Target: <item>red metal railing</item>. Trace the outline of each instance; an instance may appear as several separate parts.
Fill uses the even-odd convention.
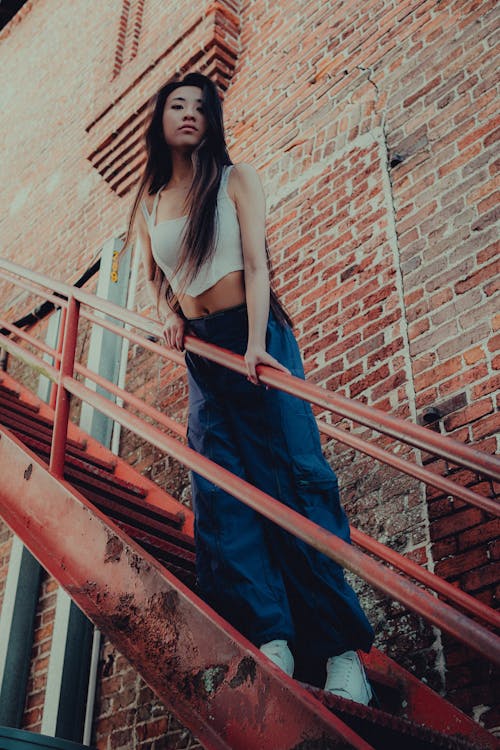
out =
[[[0,277],[17,284],[16,274],[23,276],[21,286],[47,299],[47,288],[67,297],[68,302],[55,297],[56,303],[66,309],[67,313],[60,369],[46,363],[7,337],[0,335],[1,346],[58,384],[55,421],[50,468],[56,477],[63,474],[70,394],[75,395],[226,490],[239,499],[352,571],[389,596],[396,599],[493,661],[500,663],[500,639],[485,628],[338,538],[192,450],[142,419],[127,412],[74,379],[74,370],[88,377],[173,432],[184,435],[182,426],[74,361],[80,306],[85,305],[155,336],[162,335],[159,324],[80,290],[49,279],[7,261],[0,260]],[[312,402],[411,445],[493,478],[500,479],[500,461],[468,446],[364,405],[327,392],[315,385],[266,367],[260,367],[259,374],[262,382]],[[353,528],[353,541],[494,626],[500,626],[500,616],[484,604]],[[337,439],[448,493],[472,503],[491,513],[498,514],[499,504],[474,492],[348,433],[320,421],[320,428]],[[131,331],[84,310],[83,317],[182,365],[183,356],[164,348]],[[189,336],[185,340],[187,349],[240,372],[245,372],[243,358]],[[40,343],[20,330],[15,335],[33,345]],[[55,356],[56,366],[59,356],[43,345],[40,349]]]
[[[434,574],[351,526],[351,535],[354,542],[360,546],[406,574],[423,583],[435,592],[440,594],[496,628],[500,625],[500,616],[493,609]],[[133,395],[106,380],[79,363],[75,363],[76,372],[93,381],[129,405],[181,437],[185,437],[186,432],[185,426],[158,411]],[[164,348],[131,332],[124,334],[123,329],[103,321],[87,312],[81,315],[113,331],[118,331],[134,342],[162,356],[166,355]],[[19,337],[24,338],[31,343],[32,338],[20,332]],[[54,378],[56,373],[54,368]]]

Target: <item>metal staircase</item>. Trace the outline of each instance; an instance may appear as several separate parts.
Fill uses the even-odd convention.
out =
[[[230,489],[234,494],[321,549],[387,593],[392,595],[498,664],[500,660],[499,638],[476,618],[480,617],[490,627],[498,626],[499,616],[487,607],[388,550],[385,558],[461,607],[457,610],[361,552],[341,542],[272,499],[190,451],[180,441],[91,391],[72,377],[74,368],[86,375],[84,366],[74,364],[75,304],[73,289],[15,267],[24,284],[48,296],[51,290],[66,295],[68,315],[60,368],[49,366],[6,336],[0,336],[1,346],[59,383],[55,412],[5,374],[0,385],[0,515],[86,614],[124,654],[171,711],[197,735],[206,748],[260,749],[311,748],[497,748],[498,740],[376,649],[364,661],[382,703],[380,708],[358,706],[288,678],[196,596],[191,512],[68,422],[69,393],[82,397],[154,444]],[[110,314],[128,316],[130,323],[154,334],[155,324],[79,291],[80,301]],[[478,461],[487,475],[496,469],[494,461],[469,449],[464,461]],[[383,557],[381,546],[358,535],[356,543]],[[228,366],[240,366],[236,357],[209,349],[208,356],[221,357]],[[159,415],[158,422],[182,435],[184,428]],[[477,496],[489,512],[496,510],[491,499]],[[126,402],[135,402],[134,395],[119,392]],[[453,453],[453,441],[446,441],[445,451]],[[276,378],[276,371],[262,374],[270,381]],[[188,346],[204,348],[198,341],[188,341]],[[461,611],[464,607],[475,616],[473,620]],[[94,320],[113,329],[114,323]],[[284,385],[300,389],[301,383]],[[17,332],[29,342],[29,335]]]

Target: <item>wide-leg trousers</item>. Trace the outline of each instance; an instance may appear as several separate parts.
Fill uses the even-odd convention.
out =
[[[297,674],[310,681],[319,683],[323,679],[325,659],[351,649],[369,650],[373,640],[373,631],[351,586],[346,582],[342,568],[332,560],[271,522],[200,475],[192,473],[192,483],[198,586],[201,597],[257,646],[274,639],[287,639],[294,653]],[[350,542],[348,522],[340,502],[336,476],[323,456],[316,422],[309,403],[277,390],[251,384],[244,376],[188,352],[186,356],[189,387],[188,443],[192,448],[345,540]],[[188,321],[189,330],[200,338],[240,354],[245,354],[249,327],[245,305]],[[267,329],[266,350],[298,377],[305,377],[298,347],[290,327],[279,322],[271,311]]]

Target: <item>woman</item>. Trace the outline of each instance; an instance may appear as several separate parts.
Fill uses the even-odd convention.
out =
[[[257,368],[261,363],[303,378],[303,367],[288,317],[270,287],[265,235],[265,198],[256,170],[245,164],[233,165],[226,149],[221,104],[214,84],[202,74],[191,74],[160,88],[146,138],[148,160],[132,213],[131,226],[137,214],[137,227],[148,285],[165,318],[164,333],[167,347],[182,350],[185,331],[245,356],[247,378],[187,352],[189,392],[188,443],[193,448],[348,541],[348,523],[340,505],[336,477],[322,455],[317,427],[309,405],[280,391],[259,387]],[[354,593],[336,563],[270,522],[199,475],[192,474],[198,583],[201,596],[289,675],[294,673],[302,679],[322,684],[326,678],[325,689],[367,705],[372,693],[355,649],[369,650],[374,635]]]

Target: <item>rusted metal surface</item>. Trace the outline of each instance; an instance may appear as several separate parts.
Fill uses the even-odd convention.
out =
[[[247,504],[322,551],[390,596],[402,602],[493,661],[500,661],[500,640],[483,628],[394,573],[272,499],[231,475],[153,427],[130,415],[72,379],[77,319],[71,314],[68,329],[72,333],[65,343],[62,370],[56,436],[52,467],[54,473],[61,473],[68,398],[69,392],[77,395],[225,489]],[[312,402],[404,442],[490,476],[500,478],[500,461],[460,443],[372,408],[329,393],[309,383],[261,365],[259,372],[262,382]],[[155,335],[161,334],[159,325],[86,293],[0,260],[0,265],[39,284],[47,283],[49,288],[61,294],[74,295],[74,300],[81,301],[118,319]],[[188,336],[186,340],[186,348],[234,370],[245,372],[242,358]],[[56,371],[8,339],[5,348],[50,377]],[[376,458],[379,451],[381,460],[414,475],[414,466],[373,446],[353,446]],[[461,487],[458,492],[468,495],[462,498],[492,513],[498,513],[499,504]],[[430,479],[423,475],[417,477],[451,494],[457,486],[449,480],[430,473]],[[359,543],[383,555],[382,545],[359,538]],[[324,424],[323,430],[338,439],[342,439],[343,431]],[[222,684],[228,675],[210,672],[212,683]],[[111,562],[115,560],[117,552],[113,543],[104,558]],[[178,352],[171,358],[167,350],[152,343],[163,355],[180,362]],[[316,741],[312,746],[307,742],[300,747],[338,747]],[[31,481],[32,463],[24,473],[24,481]],[[390,551],[385,553],[385,559],[397,562]],[[428,472],[416,466],[417,472]],[[128,332],[120,329],[121,334],[127,336]]]
[[[111,464],[114,469],[114,475],[141,488],[147,501],[148,507],[153,509],[153,514],[157,508],[172,514],[178,519],[178,523],[186,533],[193,534],[193,513],[189,508],[179,502],[168,493],[142,474],[138,474],[126,461],[115,455],[83,431],[75,423],[69,422],[69,437],[67,441],[67,454],[79,456],[79,451],[84,450],[87,461],[99,465],[102,460],[107,465]],[[23,431],[35,437],[41,437],[41,433],[46,432],[45,426],[49,426],[51,432],[53,425],[54,411],[44,402],[6,373],[1,373],[2,384],[15,393],[20,394],[22,409],[35,409],[38,415],[37,419],[43,423],[39,426],[40,433],[33,432],[33,420],[26,421],[25,417],[19,415],[23,422]],[[8,429],[9,424],[5,422]]]
[[[296,536],[305,541],[353,572],[390,597],[401,602],[493,662],[500,664],[500,639],[485,628],[386,567],[375,561],[365,554],[248,483],[171,437],[70,378],[62,379],[62,385],[77,397],[82,399],[160,449],[183,463],[192,470],[211,481]]]
[[[450,705],[413,676],[379,652],[365,659],[369,662],[369,674],[375,685],[389,687],[392,695],[399,698],[387,700],[385,695],[384,707],[393,704],[394,711],[402,699],[406,705],[403,715],[407,717],[415,716],[429,724],[432,718],[436,723],[435,714],[439,710],[437,728],[452,735],[448,741],[442,739],[431,745],[443,748],[463,746],[456,737],[457,730],[464,736],[471,734],[477,739],[477,733],[483,732],[487,740],[491,736],[458,710],[450,709]],[[159,512],[144,504],[144,512],[137,503],[142,504],[142,493],[135,492],[132,505],[122,490],[131,487],[128,481],[123,488],[118,484],[119,502],[109,501],[85,490],[81,490],[91,502],[113,518],[128,535],[150,550],[156,559],[164,561],[157,538],[150,537],[150,531],[174,542],[184,544],[186,550],[191,550],[193,545],[192,536],[188,536],[172,528],[166,528],[154,519]],[[336,713],[367,740],[378,746],[383,742],[393,742],[397,732],[404,738],[405,748],[422,747],[427,750],[426,742],[432,741],[419,726],[403,727],[399,721],[394,721],[386,714],[372,709],[364,711],[361,707],[341,701],[339,705],[332,705]],[[166,564],[176,577],[183,581],[191,588],[193,584],[192,574],[184,567],[178,567],[178,559],[170,560]],[[97,479],[108,477],[106,485],[114,496],[114,479],[107,474],[113,467],[110,461],[104,462],[101,457],[97,468]],[[159,520],[178,526],[178,515],[161,511]],[[15,399],[11,399],[0,391],[0,405],[5,398],[13,404],[12,408],[24,410],[27,406]],[[68,472],[72,469],[73,457],[68,455],[64,472],[69,481],[73,481]],[[91,466],[91,473],[86,477],[92,487],[94,480],[95,468]],[[32,411],[37,407],[29,405],[31,420],[41,418]],[[39,448],[35,440],[27,444],[39,454]],[[129,467],[129,478],[131,482],[139,477]],[[332,703],[333,697],[326,698],[320,695],[328,707]],[[379,744],[371,741],[375,731]],[[79,449],[79,459],[87,455]],[[37,425],[36,420],[32,425],[36,435]],[[192,565],[192,557],[188,557],[188,566]],[[102,463],[106,464],[103,472],[99,467]],[[368,538],[370,546],[377,543]],[[9,415],[8,425],[12,424],[12,419]],[[82,460],[78,460],[75,465],[80,466]],[[178,548],[173,557],[178,558]],[[86,456],[93,462],[94,457]],[[387,744],[380,746],[386,748]]]
[[[455,733],[444,734],[421,724],[374,708],[355,703],[307,686],[308,690],[319,700],[374,746],[378,750],[386,750],[394,748],[408,750],[488,750],[497,747],[497,740],[484,729],[483,733],[488,736],[482,741]],[[434,693],[427,697],[427,712],[438,711],[442,699]]]
[[[386,750],[390,746],[403,746],[409,750],[429,750],[434,747],[466,750],[479,747],[490,748],[492,736],[467,717],[457,710],[403,669],[379,652],[373,652],[364,660],[369,662],[368,672],[375,685],[388,685],[396,697],[387,702],[387,707],[393,703],[393,710],[400,712],[398,707],[402,699],[406,707],[404,713],[405,717],[415,717],[424,724],[437,728],[447,733],[448,737],[436,737],[415,723],[409,724],[393,718],[389,714],[372,709],[368,709],[324,694],[320,690],[313,693],[371,744],[377,749]],[[459,738],[470,736],[477,740],[482,737],[481,744],[470,745]],[[132,535],[142,544],[136,529],[125,527],[125,533]],[[112,558],[117,552],[112,544],[106,555]],[[12,388],[18,392],[20,387],[7,376]],[[132,469],[128,469],[130,479],[138,478]],[[179,577],[180,572],[174,567],[170,566],[175,576]],[[186,584],[191,585],[186,577]]]
[[[5,431],[0,433],[0,465],[9,466],[0,487],[0,507],[3,518],[47,570],[56,578],[82,610],[127,657],[161,699],[200,740],[208,750],[247,750],[251,748],[272,748],[276,750],[324,750],[341,748],[367,750],[371,747],[299,685],[273,665],[257,650],[103,515],[93,507],[67,483],[52,476],[38,459]]]
[[[378,679],[386,677],[390,683],[394,685],[406,702],[406,710],[403,715],[416,724],[422,724],[449,737],[453,742],[455,737],[461,737],[466,738],[480,747],[492,750],[499,750],[500,745],[499,740],[488,731],[443,698],[387,656],[376,648],[372,648],[368,655],[363,654],[363,660],[369,676]],[[443,743],[443,748],[448,746]]]

